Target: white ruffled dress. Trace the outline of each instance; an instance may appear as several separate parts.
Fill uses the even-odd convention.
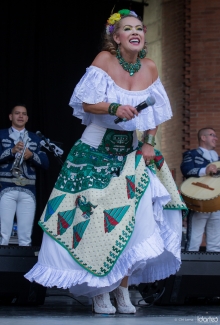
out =
[[[129,284],[150,283],[167,277],[177,272],[181,263],[180,255],[182,226],[182,211],[177,209],[169,210],[162,209],[171,199],[169,194],[156,175],[147,168],[150,179],[150,184],[141,199],[135,217],[135,227],[130,240],[118,259],[110,273],[105,276],[99,277],[92,274],[78,264],[62,246],[45,233],[43,239],[37,263],[25,276],[30,282],[35,281],[47,287],[69,288],[70,292],[77,296],[85,296],[92,297],[98,294],[114,290],[125,276],[129,276]],[[90,66],[76,87],[70,101],[70,106],[74,108],[73,115],[81,119],[83,124],[87,125],[81,139],[85,143],[97,148],[101,142],[107,128],[132,131],[138,130],[142,131],[152,129],[172,117],[172,113],[168,97],[159,78],[147,89],[139,91],[129,91],[117,86],[108,74],[99,68]],[[100,102],[112,102],[136,106],[149,96],[153,96],[156,101],[155,106],[150,106],[140,112],[138,116],[128,122],[114,123],[115,116],[105,115],[97,115],[83,112],[82,102],[93,104]],[[138,142],[137,137],[134,136],[134,149]]]

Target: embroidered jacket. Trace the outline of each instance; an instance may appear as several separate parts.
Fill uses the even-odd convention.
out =
[[[22,164],[23,174],[24,177],[32,180],[36,180],[36,174],[35,167],[41,167],[46,170],[49,166],[49,161],[47,156],[45,152],[41,151],[40,138],[34,133],[27,131],[26,137],[29,137],[28,146],[29,150],[33,153],[33,157],[27,160],[24,160]],[[0,132],[0,177],[4,177],[11,178],[13,177],[11,170],[13,163],[15,159],[15,155],[10,151],[15,145],[16,141],[13,138],[13,133],[12,127],[8,129],[1,129]]]
[[[183,160],[180,167],[182,172],[183,176],[187,178],[192,177],[199,177],[199,173],[200,169],[207,166],[211,161],[205,158],[204,155],[203,151],[199,148],[197,149],[195,149],[187,151],[183,153]],[[218,160],[220,160],[220,157],[218,157]]]

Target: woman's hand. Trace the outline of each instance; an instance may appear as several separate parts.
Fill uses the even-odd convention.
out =
[[[138,111],[133,106],[127,105],[122,105],[118,107],[116,114],[116,116],[122,119],[130,120],[136,116],[138,115]]]
[[[147,166],[148,165],[149,165],[151,160],[153,160],[155,156],[154,147],[152,145],[145,143],[144,143],[142,147],[142,152],[144,160]]]

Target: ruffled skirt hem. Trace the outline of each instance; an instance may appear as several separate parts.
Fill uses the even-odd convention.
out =
[[[179,270],[181,262],[180,257],[180,247],[182,227],[182,216],[180,210],[163,210],[163,206],[168,202],[170,198],[169,194],[160,182],[156,176],[149,171],[150,183],[141,200],[137,210],[134,230],[130,239],[127,245],[110,272],[104,276],[97,276],[89,272],[78,264],[62,246],[44,232],[43,241],[39,255],[38,262],[24,277],[32,282],[34,281],[44,286],[48,287],[69,288],[70,292],[77,296],[83,296],[92,297],[105,292],[110,292],[120,285],[121,280],[128,275],[128,284],[151,283],[157,280],[163,279],[175,273]]]
[[[165,278],[177,272],[181,263],[180,259],[179,238],[178,233],[172,231],[167,224],[163,222],[163,225],[159,222],[153,235],[141,243],[125,251],[118,260],[113,269],[107,276],[97,277],[78,266],[76,262],[72,259],[64,249],[47,235],[44,233],[44,247],[51,247],[51,243],[54,247],[54,255],[57,250],[63,250],[62,254],[67,255],[63,257],[71,260],[68,268],[58,268],[54,266],[43,264],[39,256],[39,262],[25,275],[25,278],[32,282],[34,281],[46,287],[70,288],[70,290],[75,296],[79,296],[83,295],[91,297],[104,292],[109,292],[117,287],[125,276],[129,276],[129,285],[133,284],[137,285],[142,282],[149,283]],[[174,219],[179,217],[176,214],[180,211],[171,211]],[[161,226],[163,230],[161,233]]]

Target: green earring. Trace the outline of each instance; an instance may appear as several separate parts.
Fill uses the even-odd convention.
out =
[[[145,49],[143,49],[138,53],[138,57],[142,59],[145,58],[147,53]]]

